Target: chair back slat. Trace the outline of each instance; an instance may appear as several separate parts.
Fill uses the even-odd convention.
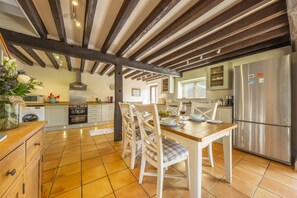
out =
[[[216,115],[217,111],[217,109],[219,102],[213,103],[200,103],[192,102],[191,110],[191,114],[195,114],[196,113],[201,114],[207,119],[215,120]]]
[[[169,111],[172,115],[176,116],[180,116],[180,111],[182,107],[182,102],[178,102],[180,103],[166,103],[166,111]]]
[[[130,104],[126,103],[119,103],[120,108],[122,116],[123,129],[125,133],[126,137],[134,141],[136,140],[135,125],[134,117],[132,108]]]
[[[161,135],[160,123],[156,104],[151,104],[149,105],[135,105],[136,113],[138,121],[141,134],[142,144],[143,148],[142,149],[144,155],[146,155],[145,150],[149,149],[154,152],[157,153],[157,161],[162,162],[163,162],[162,138]],[[153,124],[150,122],[153,121]]]

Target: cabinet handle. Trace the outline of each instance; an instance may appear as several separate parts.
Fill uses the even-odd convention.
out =
[[[33,145],[36,146],[40,146],[41,145],[40,142],[37,142]]]
[[[12,169],[11,171],[7,171],[6,174],[6,176],[11,175],[11,176],[15,175],[16,171],[16,169]]]

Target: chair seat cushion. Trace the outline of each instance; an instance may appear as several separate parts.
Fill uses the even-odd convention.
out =
[[[162,139],[163,151],[163,162],[168,162],[179,158],[183,158],[187,156],[188,154],[188,149],[172,140],[168,139]],[[145,152],[149,157],[155,161],[157,161],[157,153],[146,147],[146,151]]]

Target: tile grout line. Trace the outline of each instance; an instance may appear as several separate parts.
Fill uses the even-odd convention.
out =
[[[106,168],[101,156],[102,156],[99,151],[98,145],[97,144],[94,138],[94,136],[90,136],[94,139],[93,140],[95,143],[99,156],[100,159],[102,163],[102,165],[106,173],[106,176],[112,189],[112,192],[115,197],[116,197],[115,193],[113,192],[115,192],[110,180],[109,176],[107,172]],[[109,143],[109,140],[104,136],[108,141]]]
[[[58,172],[59,166],[63,157],[64,150],[65,148],[66,142],[65,142],[62,153],[61,152],[61,157],[60,157],[58,165],[56,169],[55,174],[52,180],[52,183],[49,194],[48,195],[49,198],[50,196],[51,195],[54,183],[54,182],[56,179],[57,174]],[[58,137],[58,133],[57,133],[54,139],[56,138],[57,135]],[[52,140],[51,145],[53,142]],[[68,131],[67,134],[68,136]]]

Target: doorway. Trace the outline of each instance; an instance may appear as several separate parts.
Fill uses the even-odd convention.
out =
[[[154,85],[150,86],[150,103],[152,104],[156,103],[155,104],[157,103],[158,95],[158,86],[157,85]]]

